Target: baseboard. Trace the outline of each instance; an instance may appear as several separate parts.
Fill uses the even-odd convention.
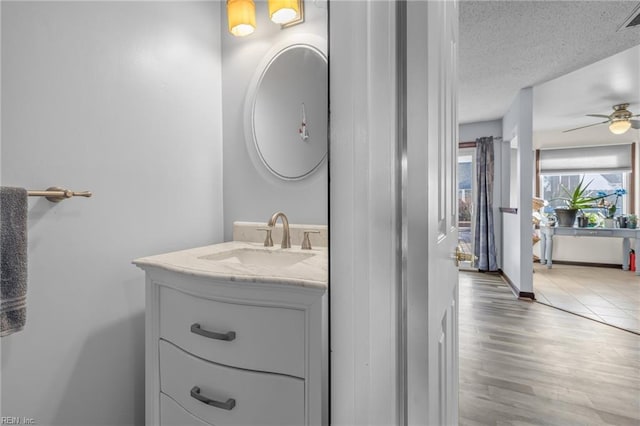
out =
[[[609,268],[618,269],[622,269],[622,264],[598,263],[587,262],[571,261],[557,260],[553,260],[553,264],[569,265],[574,266],[596,267]]]
[[[536,300],[534,292],[523,292],[518,289],[513,282],[503,270],[499,268],[498,272],[511,289],[514,295],[519,299],[523,299],[532,301]]]
[[[532,292],[519,292],[518,298],[520,299],[524,299],[532,301],[536,301],[535,294]]]

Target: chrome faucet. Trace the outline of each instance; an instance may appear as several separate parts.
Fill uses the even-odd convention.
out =
[[[290,235],[288,218],[283,212],[279,211],[279,212],[274,213],[267,223],[268,227],[274,227],[279,217],[282,219],[283,227],[283,233],[281,245],[281,248],[291,248],[291,242]]]

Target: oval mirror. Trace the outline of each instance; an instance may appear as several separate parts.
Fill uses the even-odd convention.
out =
[[[254,90],[250,113],[250,137],[261,161],[267,169],[280,178],[290,180],[302,179],[317,170],[327,156],[328,98],[328,82],[327,57],[317,48],[308,44],[292,44],[276,52],[260,73]]]

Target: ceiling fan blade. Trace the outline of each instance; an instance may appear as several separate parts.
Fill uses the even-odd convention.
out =
[[[564,133],[577,130],[594,126],[607,123],[610,121],[608,120],[605,121],[588,125],[575,128],[563,131],[563,133]]]
[[[634,129],[640,129],[640,120],[630,120],[631,126]]]
[[[586,116],[595,117],[603,118],[607,118],[608,120],[609,116],[610,115],[596,114],[586,114]]]

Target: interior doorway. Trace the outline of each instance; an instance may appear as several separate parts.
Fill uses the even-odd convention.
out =
[[[458,164],[457,168],[458,184],[457,192],[458,200],[458,221],[459,227],[458,244],[464,254],[470,254],[467,258],[473,260],[465,261],[460,261],[459,269],[474,269],[475,265],[473,254],[474,250],[475,224],[476,177],[476,165],[475,148],[460,148],[458,154]]]

